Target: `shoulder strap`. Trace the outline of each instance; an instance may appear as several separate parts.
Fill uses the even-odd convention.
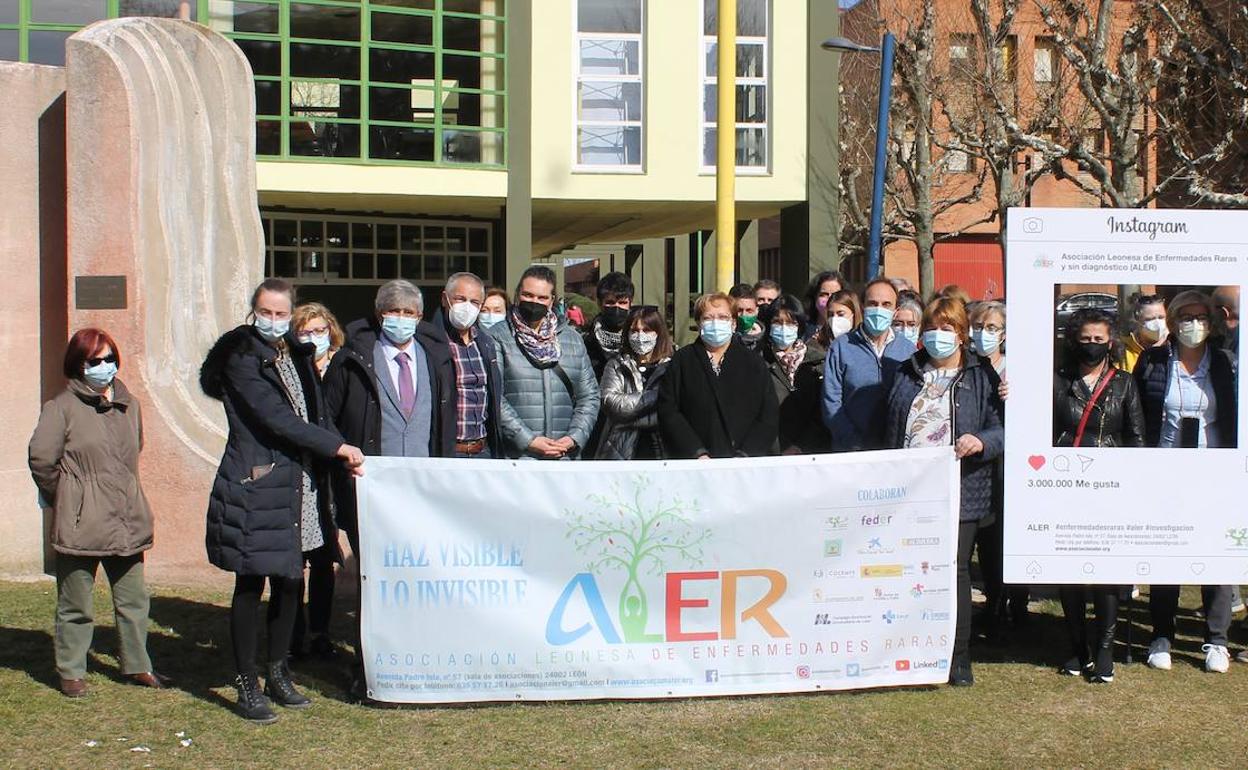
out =
[[[570,378],[562,366],[561,362],[556,362],[553,371],[568,392],[570,398],[575,396],[574,389]]]
[[[1113,380],[1117,370],[1113,366],[1108,366],[1106,373],[1098,384],[1096,389],[1089,400],[1086,404],[1084,409],[1074,437],[1073,447],[1079,447],[1092,411],[1099,398],[1107,388],[1110,382]]]

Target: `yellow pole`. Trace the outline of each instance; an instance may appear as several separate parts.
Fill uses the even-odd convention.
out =
[[[736,0],[718,0],[717,113],[717,135],[716,256],[716,291],[726,292],[734,285],[736,228],[735,205],[736,107],[735,101],[736,37]]]

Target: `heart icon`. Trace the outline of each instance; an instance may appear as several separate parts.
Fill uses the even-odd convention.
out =
[[[1038,471],[1040,468],[1044,466],[1046,459],[1043,455],[1031,455],[1028,459],[1028,463],[1033,469]]]
[[[1198,575],[1202,574],[1205,570],[1205,564],[1200,562],[1195,562],[1190,565],[1191,570],[1194,574]]]

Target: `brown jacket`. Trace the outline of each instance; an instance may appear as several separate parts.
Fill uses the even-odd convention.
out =
[[[114,381],[112,402],[95,392],[80,380],[71,380],[66,390],[45,404],[29,446],[29,465],[36,484],[47,503],[53,507],[52,544],[56,552],[84,556],[132,555],[150,549],[153,539],[152,515],[139,483],[138,461],[142,443],[142,422],[139,405],[119,379]]]

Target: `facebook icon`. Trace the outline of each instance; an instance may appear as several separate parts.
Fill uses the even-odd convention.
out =
[[[715,683],[719,681],[719,675],[718,670],[705,670],[706,683]]]

